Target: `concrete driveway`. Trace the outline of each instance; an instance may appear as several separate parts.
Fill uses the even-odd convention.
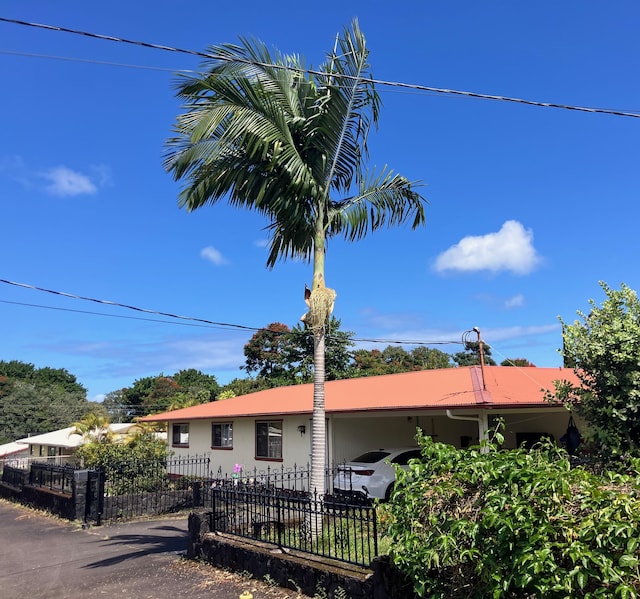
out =
[[[187,546],[187,517],[138,521],[84,530],[76,524],[63,521],[0,499],[0,596],[4,599],[84,599],[88,596],[124,599],[159,599],[188,597],[194,599],[237,599],[247,590],[256,599],[269,597],[290,598],[303,596],[285,589],[271,587],[264,582],[250,579],[182,558]]]

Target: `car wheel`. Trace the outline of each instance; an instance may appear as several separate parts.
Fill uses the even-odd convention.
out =
[[[385,501],[389,501],[394,489],[394,483],[393,483],[391,484],[390,484],[385,493]]]

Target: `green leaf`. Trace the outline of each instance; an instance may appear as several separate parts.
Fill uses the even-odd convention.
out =
[[[639,563],[638,557],[627,554],[623,554],[619,559],[619,565],[624,568],[635,568]]]

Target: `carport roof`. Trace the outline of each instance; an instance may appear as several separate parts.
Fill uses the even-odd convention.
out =
[[[406,410],[441,410],[472,407],[476,410],[502,408],[547,408],[552,406],[544,399],[544,390],[553,390],[554,380],[567,380],[577,385],[579,381],[572,369],[553,368],[486,366],[483,371],[479,366],[427,370],[396,374],[331,381],[325,382],[325,409],[327,414]],[[145,422],[176,421],[311,414],[313,410],[313,383],[271,389],[145,417]]]

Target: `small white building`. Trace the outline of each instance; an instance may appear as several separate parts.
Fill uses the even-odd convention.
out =
[[[77,448],[85,442],[85,438],[76,432],[76,428],[72,426],[50,432],[31,436],[16,441],[26,446],[26,456],[29,460],[40,461],[49,461],[56,464],[64,464],[76,461],[75,454]],[[140,428],[136,423],[111,423],[108,430],[117,437],[125,436]]]
[[[28,444],[19,442],[11,442],[6,444],[0,445],[0,471],[3,469],[4,465],[20,468],[24,468],[25,460],[28,460],[29,448]]]

